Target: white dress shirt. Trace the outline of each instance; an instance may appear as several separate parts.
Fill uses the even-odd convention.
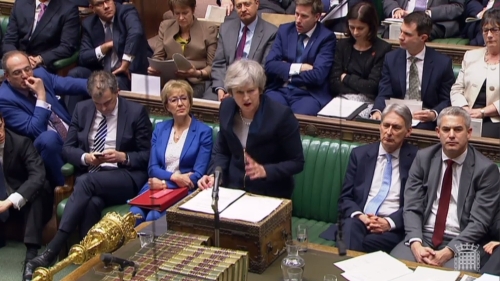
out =
[[[118,62],[118,57],[115,51],[113,50],[117,47],[115,46],[112,47],[114,48],[109,51],[112,52],[111,63],[111,67],[115,66]],[[98,61],[102,60],[105,56],[102,52],[100,47],[102,47],[100,45],[95,48],[95,53],[98,60]],[[132,62],[134,58],[134,56],[127,54],[123,53],[122,60],[126,60],[127,61]],[[105,22],[100,19],[100,21],[103,27],[104,32],[105,32],[106,26],[106,22]],[[114,16],[111,21],[110,27],[112,33],[114,28],[113,26],[114,20]]]
[[[251,23],[247,26],[248,30],[247,30],[245,43],[243,53],[243,57],[246,58],[248,57],[252,41],[253,36],[255,32],[256,25],[259,17],[255,17],[257,18]],[[243,22],[240,23],[240,27],[236,49],[243,35],[243,27],[245,26]]]
[[[12,192],[14,191],[8,186],[6,182],[5,183],[6,188],[9,195],[10,196],[6,199],[13,203],[13,207],[18,210],[19,210],[26,204],[27,200],[20,194],[16,192]],[[1,162],[3,166],[3,163],[4,147],[5,143],[1,144],[0,145],[0,162]]]
[[[31,34],[32,32],[33,34],[33,30],[34,31],[38,23],[38,17],[41,11],[41,7],[40,5],[42,2],[38,0],[36,0],[35,5],[35,13],[33,26]],[[50,0],[46,0],[48,1],[43,2],[45,5],[47,10]],[[30,39],[31,37],[31,35],[30,34]],[[45,12],[47,11],[46,9]]]
[[[290,67],[289,74],[291,76],[295,75],[299,75],[302,64],[303,63],[292,63]],[[316,28],[318,23],[316,23],[316,24],[310,31],[306,33],[307,37],[307,38],[304,39],[304,49],[306,48],[309,41]]]
[[[116,149],[117,129],[119,100],[118,99],[114,110],[108,115],[106,117],[107,132],[106,137],[104,144],[104,150],[111,149]],[[92,151],[94,147],[94,140],[98,130],[100,122],[103,118],[102,113],[97,110],[96,111],[95,117],[92,125],[89,130],[88,139],[89,150]],[[99,166],[104,167],[118,167],[117,163],[103,163]],[[81,157],[81,164],[87,166],[87,164],[85,161],[85,155],[88,153],[84,153]]]
[[[416,4],[416,0],[408,0],[407,5],[406,7],[397,8],[392,11],[392,18],[394,18],[394,14],[397,10],[402,9],[403,9],[409,13],[413,12]],[[426,1],[426,6],[428,5],[428,1]],[[430,14],[429,15],[430,17]]]
[[[166,171],[173,173],[179,172],[180,158],[186,139],[189,128],[183,131],[177,143],[174,140],[174,133],[175,131],[173,127],[172,127],[169,138],[165,153],[165,163]]]
[[[399,170],[399,161],[400,149],[398,149],[392,153],[392,167],[391,186],[388,195],[380,207],[377,216],[384,218],[389,222],[392,230],[396,228],[394,221],[391,218],[387,217],[397,211],[400,207],[400,200],[401,182]],[[371,186],[366,203],[363,210],[365,210],[369,202],[377,195],[380,190],[382,185],[384,172],[387,162],[386,152],[381,143],[379,146],[379,151]],[[356,215],[363,214],[360,212],[353,212],[350,217],[355,217]]]

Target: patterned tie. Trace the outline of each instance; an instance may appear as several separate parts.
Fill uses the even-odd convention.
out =
[[[61,136],[62,140],[65,141],[67,136],[67,132],[68,132],[61,119],[52,111],[51,114],[49,121],[50,121],[52,125],[60,136]]]
[[[7,198],[7,192],[4,174],[3,167],[2,163],[0,163],[0,200],[6,200]],[[9,210],[4,211],[6,212],[0,213],[0,221],[4,222],[7,221],[7,220],[9,216]]]
[[[406,99],[421,101],[421,96],[419,88],[420,86],[420,81],[418,73],[418,68],[416,64],[416,63],[419,59],[415,57],[411,57],[409,58],[411,65],[410,63],[409,80],[409,87],[406,95]]]
[[[104,66],[104,70],[110,72],[112,68],[112,60],[113,50],[110,50],[105,56],[103,60]],[[111,24],[113,23],[106,23],[105,26],[105,42],[113,41],[113,34],[111,28]]]
[[[427,10],[427,0],[416,0],[414,10],[412,11],[423,11]]]
[[[453,167],[454,161],[450,159],[446,160],[447,166],[444,174],[437,212],[432,240],[434,247],[438,247],[443,241],[444,234],[446,226],[446,222],[450,203],[451,198],[453,171]]]
[[[305,34],[299,34],[298,43],[297,41],[296,58],[296,63],[302,63],[302,55],[305,48],[304,44],[304,40],[309,37]]]
[[[500,8],[500,0],[496,0],[494,3],[493,8]]]
[[[94,147],[92,151],[93,152],[102,152],[104,151],[104,147],[107,134],[107,123],[106,118],[103,114],[103,119],[100,121],[96,135],[94,138]],[[96,172],[100,170],[100,166],[90,166],[89,169],[89,173],[91,173]]]
[[[236,59],[240,59],[244,57],[245,57],[244,50],[246,42],[248,27],[246,26],[245,25],[242,29],[242,34],[241,38],[237,47],[236,54]]]
[[[42,3],[39,4],[40,10],[40,11],[37,18],[37,22],[39,22],[44,14],[46,10],[46,6],[47,8],[46,4]]]
[[[376,196],[368,203],[365,209],[365,214],[377,214],[380,207],[385,200],[390,190],[392,177],[392,154],[386,154],[387,162],[384,169],[382,184],[380,189]]]

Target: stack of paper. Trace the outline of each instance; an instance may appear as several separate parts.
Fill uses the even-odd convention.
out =
[[[500,277],[498,276],[496,276],[488,274],[483,274],[483,275],[475,280],[476,281],[496,281],[500,280]]]
[[[337,97],[333,99],[318,112],[318,117],[334,117],[347,119],[349,120],[355,118],[361,111],[367,107],[367,103],[351,100],[346,99]]]
[[[414,272],[410,274],[396,279],[391,281],[455,281],[459,277],[460,273],[459,271],[450,271],[418,266]]]
[[[212,200],[212,189],[207,189],[198,193],[198,194],[182,205],[179,208],[188,210],[193,211],[206,213],[211,214],[215,214],[211,206]],[[219,213],[223,212],[226,208],[239,198],[245,194],[245,191],[241,190],[219,187],[219,194],[218,207]]]
[[[244,195],[231,205],[225,210],[221,213],[220,217],[228,219],[239,220],[251,222],[255,223],[259,222],[265,218],[275,210],[279,207],[283,200],[275,198],[256,196]]]

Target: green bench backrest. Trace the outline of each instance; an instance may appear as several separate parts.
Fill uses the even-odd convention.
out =
[[[9,16],[4,15],[0,15],[0,28],[1,28],[4,35],[6,34],[7,28],[9,21]]]

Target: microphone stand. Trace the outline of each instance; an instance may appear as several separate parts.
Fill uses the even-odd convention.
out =
[[[219,241],[220,233],[220,218],[218,208],[218,201],[219,199],[218,194],[212,201],[212,208],[214,212],[214,246],[216,247],[220,247],[220,239]]]

